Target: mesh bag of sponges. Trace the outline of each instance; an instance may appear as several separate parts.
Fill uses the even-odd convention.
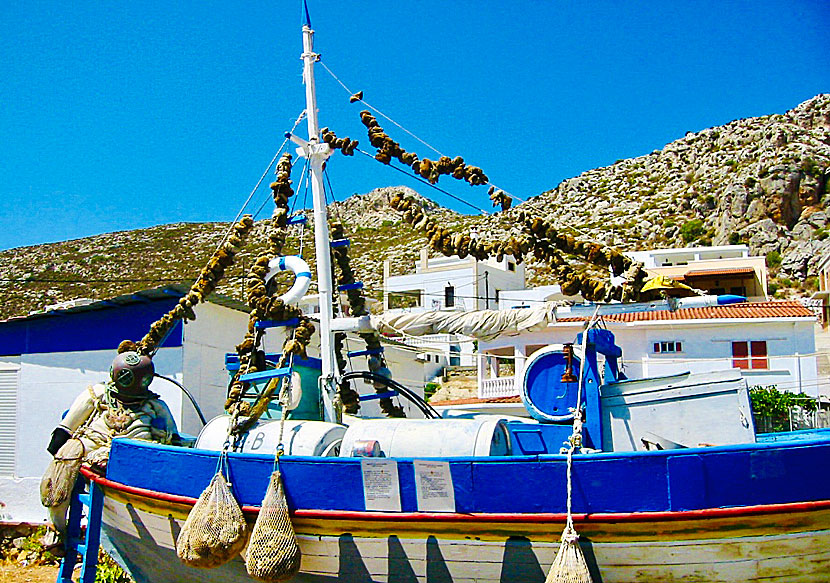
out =
[[[43,506],[48,507],[58,506],[68,500],[75,484],[86,449],[80,439],[72,438],[63,444],[49,464],[42,478],[40,485],[40,493]]]
[[[290,578],[299,571],[301,560],[301,553],[290,518],[280,473],[276,471],[272,475],[248,544],[246,559],[247,572],[252,578],[266,582],[282,581]]]
[[[245,545],[247,538],[247,525],[242,511],[222,473],[218,472],[201,495],[189,514],[180,532],[176,542],[176,551],[179,558],[189,566],[208,568],[216,567],[225,563],[238,554]]]

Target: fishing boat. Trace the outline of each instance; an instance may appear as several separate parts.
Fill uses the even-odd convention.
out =
[[[336,362],[337,333],[367,334],[381,326],[368,315],[334,316],[331,299],[341,291],[356,291],[352,283],[332,284],[331,250],[343,241],[329,235],[321,171],[332,147],[320,135],[314,86],[313,32],[309,21],[303,27],[303,55],[309,140],[290,135],[311,167],[319,298],[320,358],[284,360],[284,353],[264,356],[266,365],[254,373],[233,353],[225,364],[235,380],[264,394],[274,379],[301,377],[302,397],[274,405],[280,419],[257,418],[235,434],[245,421],[233,414],[212,419],[194,441],[171,445],[122,438],[114,439],[105,473],[84,468],[91,511],[88,533],[99,532],[107,549],[138,583],[170,583],[251,580],[244,561],[251,549],[214,569],[195,568],[178,560],[176,545],[186,519],[224,458],[231,489],[250,525],[255,522],[275,466],[280,470],[292,525],[303,557],[291,581],[478,582],[544,581],[566,540],[562,530],[574,532],[591,580],[606,583],[651,581],[720,582],[825,582],[830,572],[830,482],[817,479],[817,469],[830,464],[830,432],[820,430],[756,435],[746,381],[738,369],[627,380],[617,366],[622,350],[593,317],[572,344],[547,346],[528,357],[521,396],[529,418],[482,415],[440,416],[416,395],[391,380],[381,361],[366,372],[345,372]],[[374,418],[343,415],[342,387],[368,381],[375,390],[364,398],[410,398],[424,418]],[[472,314],[444,325],[497,333],[549,322],[550,311],[514,311],[493,325],[494,313]],[[270,264],[270,269],[294,271],[300,284],[283,301],[299,298],[310,275],[301,263]],[[297,325],[287,320],[261,323],[259,330]],[[370,346],[358,356],[378,359],[383,347]],[[71,571],[74,553],[61,572]]]

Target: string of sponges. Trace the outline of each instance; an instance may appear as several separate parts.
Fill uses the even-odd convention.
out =
[[[232,227],[230,236],[217,250],[209,260],[188,292],[180,299],[175,307],[152,324],[148,332],[136,345],[137,349],[141,354],[150,355],[158,349],[160,343],[179,320],[196,320],[194,306],[203,301],[214,291],[217,284],[224,276],[226,269],[233,265],[235,256],[243,245],[254,224],[253,219],[250,215],[245,215]]]
[[[436,161],[425,158],[421,159],[414,153],[406,151],[385,132],[376,119],[369,111],[364,110],[360,112],[361,121],[367,128],[370,144],[378,150],[374,158],[385,164],[389,164],[393,158],[405,165],[411,167],[414,172],[434,185],[442,175],[448,175],[459,180],[464,180],[473,185],[482,185],[488,183],[488,179],[481,168],[466,164],[461,156],[453,158],[442,156]]]
[[[250,405],[242,400],[245,386],[238,378],[243,374],[264,371],[267,365],[262,358],[256,358],[255,352],[262,330],[257,328],[257,322],[269,320],[284,321],[299,318],[292,335],[287,333],[278,369],[291,354],[305,355],[307,346],[314,331],[313,325],[296,306],[292,306],[270,293],[265,279],[271,259],[282,255],[288,231],[289,198],[294,195],[291,178],[292,156],[284,152],[277,165],[277,179],[270,185],[275,205],[268,241],[268,249],[256,258],[246,278],[246,301],[251,311],[247,331],[241,343],[236,346],[240,367],[232,382],[225,405],[227,412],[241,416],[249,416],[244,425],[238,426],[235,431],[242,431],[253,423],[267,406],[268,395],[260,396],[252,411]]]
[[[321,134],[322,140],[326,143],[333,149],[339,149],[343,155],[349,156],[353,156],[355,150],[359,143],[357,140],[352,140],[348,137],[342,138],[338,138],[335,133],[326,127],[321,130]]]
[[[350,258],[348,252],[348,246],[342,246],[331,249],[335,264],[339,270],[337,280],[338,286],[349,286],[355,282],[355,276],[350,264]],[[382,352],[380,337],[376,332],[362,332],[358,334],[364,342],[367,349],[376,353],[369,360],[369,370],[376,373],[388,370]],[[345,290],[350,316],[357,317],[368,314],[365,297],[361,289],[349,289]],[[347,382],[339,385],[339,397],[346,413],[355,415],[359,409],[358,395]],[[394,405],[391,398],[381,398],[378,403],[382,411],[387,417],[405,417],[402,407]],[[338,334],[335,339],[335,354],[340,370],[345,372],[347,363],[343,355],[345,334]],[[330,230],[333,239],[345,239],[345,231],[342,223],[332,223]],[[382,383],[376,382],[372,384],[378,394],[387,391],[387,387]]]
[[[469,255],[481,261],[492,257],[501,262],[506,255],[511,255],[520,264],[531,251],[535,258],[548,264],[559,282],[563,295],[580,295],[588,301],[636,301],[647,276],[641,264],[634,262],[614,248],[576,239],[570,234],[561,232],[549,222],[521,211],[515,214],[516,226],[522,229],[522,233],[509,236],[502,240],[488,240],[465,233],[451,231],[428,216],[421,203],[412,198],[396,195],[390,201],[390,207],[402,213],[404,220],[426,236],[432,249],[446,256],[456,255],[463,259]],[[562,253],[574,256],[598,267],[609,268],[614,275],[622,275],[625,282],[620,285],[612,285],[609,279],[595,277],[586,271],[574,268]]]

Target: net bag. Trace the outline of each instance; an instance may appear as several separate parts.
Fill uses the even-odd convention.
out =
[[[276,470],[272,475],[248,544],[246,560],[247,573],[253,578],[265,582],[283,581],[294,576],[300,569],[301,553],[290,518],[280,472]]]
[[[586,560],[579,544],[579,536],[573,528],[568,523],[561,538],[561,543],[550,570],[544,583],[593,583]]]
[[[191,510],[176,540],[176,552],[181,561],[190,566],[204,568],[217,567],[227,562],[239,553],[247,541],[247,525],[241,509],[223,475],[220,471],[214,477]]]
[[[85,453],[85,448],[81,440],[76,438],[70,438],[61,447],[50,462],[42,478],[40,485],[41,503],[46,507],[55,507],[61,505],[69,499],[79,473],[79,469]]]

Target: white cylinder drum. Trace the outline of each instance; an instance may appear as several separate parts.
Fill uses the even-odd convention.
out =
[[[419,457],[484,456],[507,456],[511,454],[510,433],[503,418],[495,416],[480,416],[472,419],[378,419],[360,420],[350,425],[343,438],[340,450],[340,457],[366,454],[355,451],[355,447],[368,441],[378,441],[381,457]]]
[[[340,441],[347,429],[342,425],[320,421],[286,420],[283,433],[284,454],[302,456],[327,456],[338,455]],[[260,421],[243,437],[241,452],[275,455],[279,442],[280,420]],[[221,451],[227,438],[229,415],[220,415],[210,421],[201,431],[195,445],[197,449]]]

